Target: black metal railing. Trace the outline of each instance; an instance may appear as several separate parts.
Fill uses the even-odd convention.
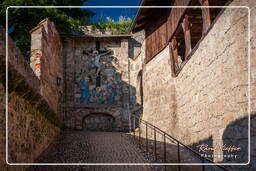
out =
[[[141,149],[145,150],[145,152],[149,153],[149,149],[151,149],[154,154],[155,162],[168,163],[167,160],[167,140],[171,142],[172,142],[177,150],[176,159],[177,163],[182,163],[181,160],[181,147],[183,150],[187,150],[195,156],[201,162],[196,162],[198,163],[202,163],[201,168],[202,171],[203,171],[207,170],[204,168],[208,167],[206,168],[214,167],[219,169],[217,170],[226,170],[224,171],[228,170],[222,166],[219,165],[211,160],[207,158],[206,158],[196,151],[189,147],[184,144],[172,136],[168,134],[159,128],[141,119],[139,116],[132,114],[131,117],[132,125],[133,139],[138,141],[138,144]],[[157,134],[161,135],[163,139],[161,142],[163,147],[161,153],[163,154],[158,155],[157,151],[160,149],[157,145]],[[141,136],[142,130],[142,123],[145,127],[145,139],[143,144],[142,139],[143,137]],[[154,132],[153,133],[153,137],[149,138],[149,129]],[[181,171],[181,165],[177,165],[177,171]],[[205,163],[210,163],[213,165],[202,165]],[[173,150],[170,155],[174,155]],[[150,144],[154,145],[153,146],[152,148],[150,146]],[[138,132],[138,136],[136,136],[136,132]],[[165,166],[165,171],[166,169],[166,164]],[[150,141],[153,143],[149,143]]]

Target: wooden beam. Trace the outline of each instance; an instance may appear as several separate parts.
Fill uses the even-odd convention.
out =
[[[186,57],[191,51],[191,38],[189,26],[190,24],[188,19],[188,15],[185,15],[185,16],[182,23],[181,22],[184,34],[185,42],[186,49],[185,52],[185,59]]]
[[[202,14],[201,9],[200,11],[196,10],[198,11],[192,10],[190,10],[187,14],[191,17],[201,16]]]
[[[154,14],[154,12],[153,11],[149,11],[149,12],[143,15],[139,16],[136,23],[139,24],[145,21],[146,20],[150,19],[148,18],[153,18],[150,16]]]
[[[132,31],[135,32],[139,31],[143,29],[144,29],[145,25],[146,24],[142,23],[138,25],[136,24]]]
[[[149,21],[151,17],[149,16],[145,17],[143,19],[139,19],[136,24],[140,25],[141,24],[147,23],[147,21]]]
[[[176,75],[177,71],[179,70],[178,57],[177,41],[175,36],[174,35],[170,43],[171,46],[169,47],[171,52],[169,52],[173,55],[171,55],[172,59],[171,58],[172,64],[172,66],[174,75]]]
[[[202,39],[201,38],[202,36],[201,35],[199,36],[200,35],[191,37],[191,43],[196,40]],[[181,39],[181,37],[177,37],[177,39]]]
[[[206,34],[211,24],[210,12],[210,8],[201,8],[202,10],[203,26],[203,34]],[[199,0],[200,4],[203,6],[209,6],[209,1],[207,0]]]

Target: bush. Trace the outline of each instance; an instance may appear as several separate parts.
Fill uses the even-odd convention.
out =
[[[94,24],[95,27],[100,30],[106,30],[108,28],[112,30],[114,34],[127,34],[129,33],[129,29],[131,25],[132,21],[130,18],[125,18],[127,17],[120,16],[118,22],[116,22],[112,19],[109,17],[106,18],[106,21],[107,22],[103,23],[102,18],[100,18],[99,19],[98,23]]]

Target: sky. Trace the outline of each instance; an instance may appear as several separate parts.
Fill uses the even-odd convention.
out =
[[[110,17],[111,18],[115,21],[118,21],[119,16],[121,15],[125,17],[128,17],[132,19],[135,15],[137,10],[136,8],[89,8],[88,10],[94,11],[95,15],[92,19],[93,22],[97,22],[99,17],[102,17],[104,21],[106,17]],[[89,0],[83,3],[84,6],[139,6],[140,4],[140,0]]]

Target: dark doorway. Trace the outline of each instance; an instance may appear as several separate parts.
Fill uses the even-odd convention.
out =
[[[142,107],[143,103],[143,83],[142,70],[140,70],[137,76],[137,86],[136,84],[137,94],[136,92],[137,96],[138,101],[137,101]]]
[[[115,127],[115,118],[112,116],[108,114],[100,113],[94,113],[86,116],[85,117],[83,120],[83,130],[94,131],[114,131]]]

